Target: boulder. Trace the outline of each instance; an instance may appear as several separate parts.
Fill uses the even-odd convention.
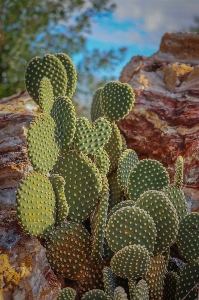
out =
[[[172,183],[174,172],[174,166],[177,156],[182,155],[184,159],[184,190],[188,203],[189,211],[199,211],[199,34],[189,33],[166,33],[163,37],[158,52],[149,57],[139,56],[134,56],[124,68],[120,76],[120,81],[129,83],[135,91],[136,97],[135,104],[130,113],[122,120],[118,122],[118,126],[126,139],[128,148],[134,149],[138,155],[140,159],[148,158],[155,159],[163,163],[170,175]]]

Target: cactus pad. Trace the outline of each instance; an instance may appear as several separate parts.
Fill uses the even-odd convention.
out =
[[[46,77],[45,77],[41,80],[39,90],[39,104],[42,113],[50,114],[54,100],[53,88],[52,87],[50,80]]]
[[[145,280],[141,279],[136,286],[135,291],[134,297],[131,299],[136,300],[149,300],[149,295],[148,286]]]
[[[75,300],[76,295],[76,291],[73,289],[69,287],[63,289],[62,290],[59,295],[57,299],[58,300]]]
[[[185,197],[183,191],[180,189],[175,187],[175,186],[170,185],[168,186],[163,188],[162,191],[169,199],[173,205],[176,210],[176,214],[177,212],[179,222],[186,216],[188,212],[187,209],[187,205]]]
[[[100,149],[96,151],[93,155],[92,159],[98,168],[100,172],[103,175],[101,176],[106,176],[106,175],[109,171],[110,161],[107,153],[104,149]]]
[[[165,299],[168,300],[174,300],[176,299],[175,296],[176,291],[179,280],[179,276],[174,272],[168,272],[165,277],[164,283]]]
[[[56,161],[59,149],[55,140],[55,124],[53,120],[49,115],[45,114],[41,114],[35,118],[30,124],[28,132],[27,142],[28,148],[28,155],[31,162],[35,171],[46,174],[51,170]]]
[[[115,275],[109,267],[104,267],[103,271],[103,275],[104,289],[107,295],[111,297],[112,299],[114,296],[114,291],[116,287],[116,277]]]
[[[145,279],[148,285],[150,299],[158,300],[162,299],[164,279],[165,275],[166,268],[165,266],[165,262],[164,258],[162,254],[157,255],[159,256],[154,256],[151,260],[149,268],[146,276]]]
[[[46,244],[46,254],[49,262],[53,270],[58,273],[67,278],[76,280],[83,280],[87,271],[88,267],[90,251],[91,246],[90,237],[87,231],[81,224],[69,223],[62,223],[62,225],[54,230],[51,235]]]
[[[166,170],[163,166],[162,164],[157,161],[150,159],[145,159],[143,160],[138,162],[132,170],[130,176],[129,175],[128,189],[128,193],[131,199],[134,200],[138,199],[140,195],[144,192],[148,190],[161,190],[165,185],[166,187],[169,183],[169,176]]]
[[[110,210],[116,205],[123,200],[122,199],[122,198],[124,194],[121,187],[118,182],[117,177],[117,172],[115,169],[115,171],[110,174],[109,174],[108,178],[110,193],[109,206],[109,210]]]
[[[95,93],[92,100],[91,107],[91,118],[92,122],[96,121],[98,118],[103,117],[103,113],[101,109],[101,96],[103,88],[102,87],[98,89]]]
[[[104,147],[109,157],[110,161],[109,173],[113,172],[117,167],[119,159],[123,149],[122,138],[119,130],[116,124],[112,122],[111,126],[112,130],[110,138],[108,142]]]
[[[69,98],[65,96],[61,96],[55,99],[51,112],[51,115],[54,120],[56,124],[56,139],[58,143],[63,152],[64,150],[72,141],[75,133],[76,123],[75,110],[73,104]]]
[[[21,181],[18,189],[16,198],[17,204],[17,214],[19,222],[22,227],[25,231],[31,235],[36,236],[43,236],[47,231],[53,227],[55,222],[54,218],[55,202],[55,197],[53,189],[51,184],[47,177],[39,173],[33,172],[26,177]]]
[[[180,273],[178,286],[177,287],[176,292],[176,296],[175,300],[179,300],[187,298],[185,299],[187,300],[193,300],[197,299],[198,293],[198,288],[194,288],[199,281],[199,263],[197,262],[191,262],[193,263],[189,263],[184,267]]]
[[[143,193],[140,197],[135,204],[136,207],[139,207],[147,212],[153,219],[156,225],[157,233],[157,237],[155,245],[155,253],[157,254],[165,250],[175,241],[178,230],[178,219],[176,211],[174,207],[170,201],[162,192],[156,191],[148,191]],[[168,225],[169,222],[169,227]]]
[[[105,119],[101,118],[97,120],[91,125],[87,118],[82,117],[77,119],[76,130],[74,140],[75,148],[85,154],[89,154],[94,153],[104,146],[108,141],[111,135],[111,126],[109,122]]]
[[[56,225],[61,225],[61,224],[67,216],[69,211],[69,207],[67,202],[66,199],[64,191],[65,181],[60,175],[56,174],[53,175],[49,177],[49,178],[53,188],[55,194],[56,202]]]
[[[134,206],[135,202],[132,200],[124,200],[126,201],[122,201],[113,207],[109,213],[107,217],[107,222],[113,214],[118,210],[122,208],[124,208],[129,206],[131,206],[129,207]]]
[[[82,298],[82,300],[95,300],[93,299],[98,300],[111,300],[111,298],[107,295],[106,295],[104,291],[96,289],[92,289],[94,290],[91,290],[85,294]]]
[[[111,260],[111,264],[110,265],[112,270],[116,275],[121,277],[130,279],[131,278],[137,279],[145,275],[146,275],[149,266],[150,260],[150,256],[148,251],[144,246],[136,245],[131,245],[123,248],[116,253],[115,254]]]
[[[119,286],[115,289],[114,294],[114,298],[112,299],[117,300],[128,300],[127,294],[126,293],[123,287]]]
[[[114,82],[108,82],[104,87],[102,91],[101,104],[101,108],[105,116],[111,121],[116,121],[121,119],[125,117],[130,111],[133,105],[135,100],[134,97],[134,93],[130,85],[126,83]]]
[[[69,210],[68,219],[73,222],[79,222],[85,220],[91,213],[94,209],[98,202],[98,196],[101,191],[102,187],[101,177],[98,170],[88,157],[87,158],[84,154],[78,153],[75,151],[71,151],[71,152],[60,155],[53,169],[53,173],[57,173],[61,175],[65,180],[65,193],[68,204],[70,208]]]
[[[155,224],[152,218],[149,214],[142,209],[135,207],[126,207],[118,210],[111,216],[108,222],[106,232],[106,237],[108,244],[112,251],[116,252],[120,250],[124,247],[130,245],[138,244],[142,246],[145,246],[148,251],[151,252],[153,251],[156,238],[156,229]]]
[[[95,211],[94,218],[93,216],[94,222],[94,227],[93,225],[92,235],[93,239],[92,246],[91,259],[95,261],[101,261],[103,254],[103,247],[105,235],[105,231],[107,216],[108,207],[109,193],[109,191],[108,182],[106,178],[107,177],[103,178],[103,185],[102,190],[99,197],[99,203]]]
[[[65,95],[71,99],[75,91],[76,87],[77,79],[77,75],[75,67],[71,59],[67,54],[63,53],[58,53],[54,55],[61,61],[61,62],[65,69],[68,81],[67,82],[67,86]]]
[[[186,260],[190,262],[198,259],[199,257],[199,214],[195,212],[192,212],[182,219],[179,225],[178,237],[177,238],[177,243],[181,253]]]
[[[183,158],[182,156],[178,156],[177,161],[176,159],[175,169],[174,182],[174,186],[177,188],[182,188],[183,178]]]
[[[47,77],[50,81],[53,88],[54,98],[58,97],[60,95],[65,95],[66,91],[67,83],[67,76],[64,67],[58,58],[57,59],[54,55],[46,54],[43,58],[37,57],[34,58],[30,61],[26,70],[25,77],[25,84],[28,92],[31,97],[35,102],[39,104],[39,91],[40,81],[41,81],[43,77]]]
[[[118,177],[118,181],[123,189],[126,189],[127,187],[128,182],[128,178],[133,168],[139,160],[137,155],[134,150],[128,149],[124,151],[120,157],[118,164],[118,173],[117,171]]]

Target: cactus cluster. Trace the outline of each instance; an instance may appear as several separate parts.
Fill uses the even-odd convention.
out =
[[[93,98],[91,109],[92,124],[85,118],[77,118],[71,99],[75,90],[77,78],[75,68],[70,58],[65,54],[58,53],[54,55],[46,55],[42,58],[37,57],[31,60],[26,70],[25,81],[28,92],[41,108],[41,114],[31,122],[27,137],[28,155],[34,170],[21,181],[17,193],[17,212],[19,223],[26,233],[45,240],[47,258],[54,272],[77,282],[78,292],[82,299],[131,300],[159,300],[165,292],[165,299],[182,299],[199,279],[199,252],[199,218],[197,213],[188,214],[184,195],[182,190],[183,176],[183,157],[178,157],[176,164],[174,181],[171,185],[169,176],[164,166],[157,161],[150,159],[139,160],[137,154],[126,146],[125,140],[118,128],[116,122],[128,114],[134,103],[134,93],[130,85],[117,82],[110,82],[98,89]],[[170,246],[177,242],[185,263],[181,263],[179,268],[170,257]],[[77,292],[67,286],[60,294],[58,299],[74,300]],[[195,299],[197,291],[193,289],[188,299]]]

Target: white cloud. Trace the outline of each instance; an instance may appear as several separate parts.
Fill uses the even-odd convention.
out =
[[[122,0],[112,0],[118,6],[114,13],[117,26],[115,24],[115,31],[110,31],[99,24],[95,24],[93,28],[93,37],[95,37],[102,41],[117,44],[119,40],[124,44],[138,43],[144,45],[146,42],[152,44],[159,44],[161,38],[165,32],[173,32],[187,30],[194,23],[193,19],[195,15],[199,14],[199,0]],[[127,20],[134,22],[135,26],[125,31],[122,28],[122,23]]]

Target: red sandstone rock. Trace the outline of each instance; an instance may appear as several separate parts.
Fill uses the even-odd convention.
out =
[[[199,211],[199,65],[199,34],[186,33],[171,34],[167,33],[163,36],[159,51],[150,57],[136,56],[124,67],[120,77],[120,81],[129,83],[135,91],[136,97],[135,105],[129,114],[125,119],[118,122],[119,128],[126,138],[128,147],[134,149],[137,153],[140,159],[147,158],[151,158],[161,161],[167,168],[170,174],[172,181],[174,172],[174,164],[178,155],[182,155],[184,159],[184,189],[188,202],[189,208],[195,211]]]

